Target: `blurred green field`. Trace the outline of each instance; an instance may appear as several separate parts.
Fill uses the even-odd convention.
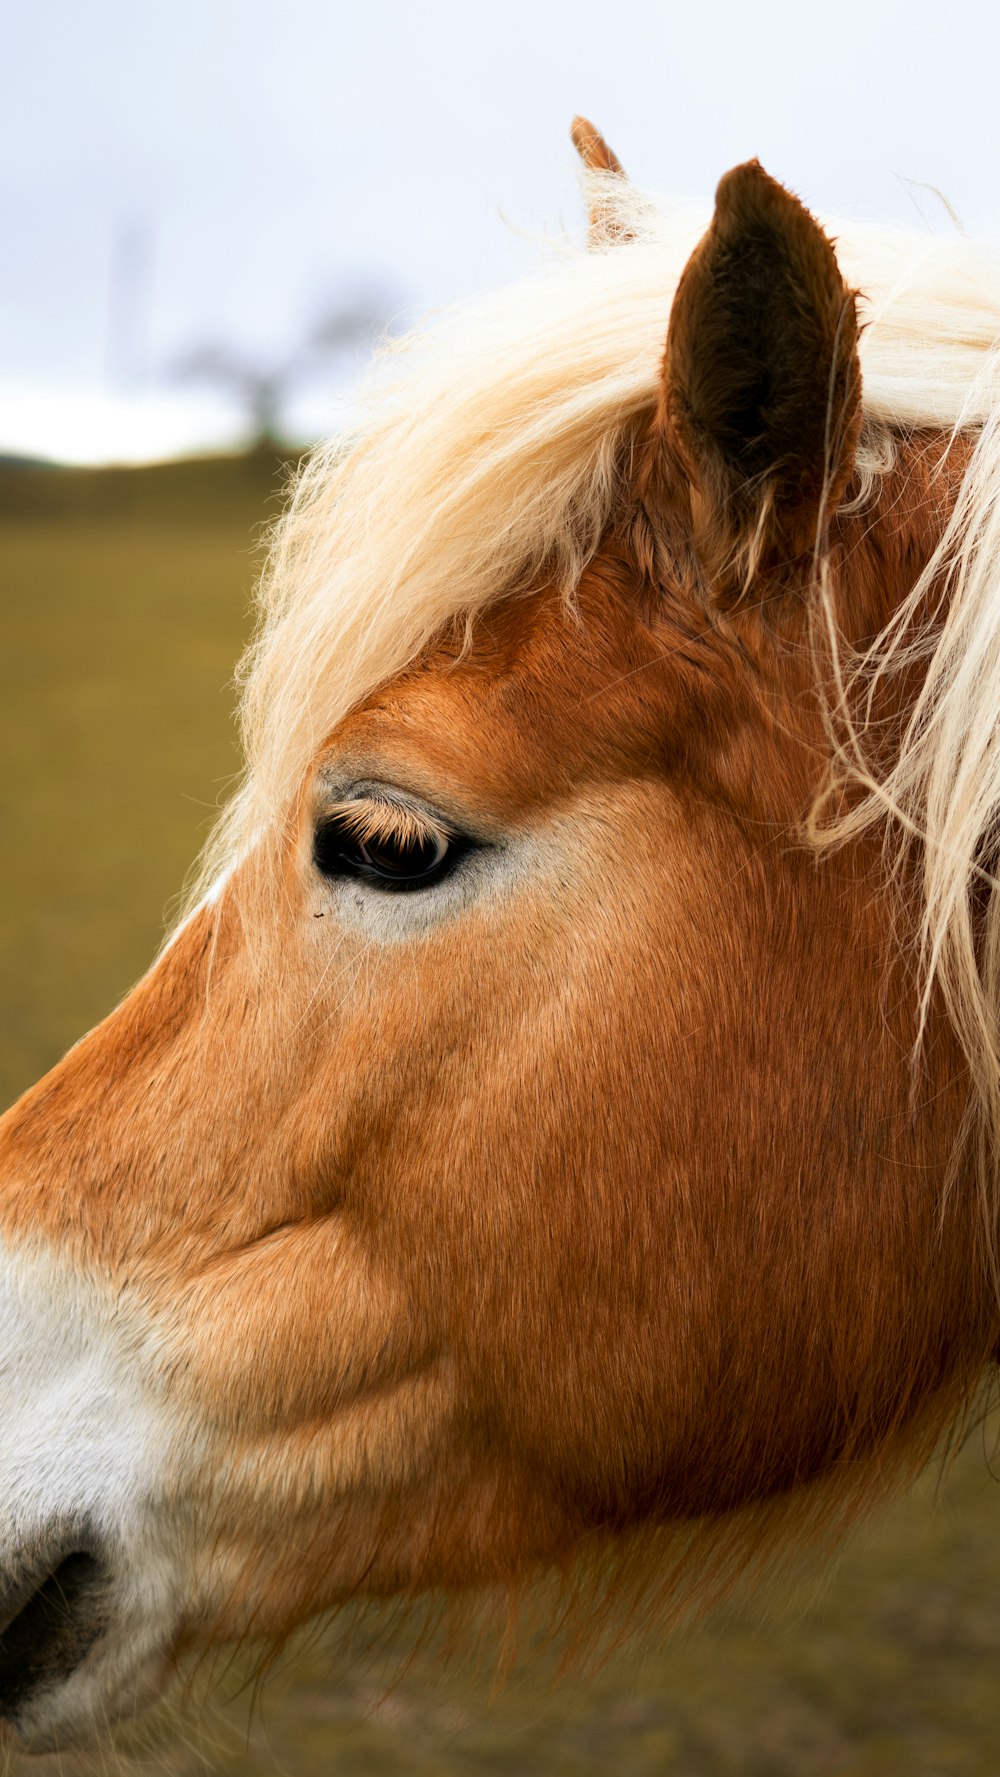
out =
[[[247,1663],[221,1662],[215,1702],[189,1714],[142,1769],[188,1777],[211,1771],[308,1777],[331,1769],[344,1777],[598,1777],[997,1777],[1000,1772],[1000,1491],[989,1465],[996,1438],[975,1433],[946,1476],[929,1475],[912,1495],[858,1539],[820,1591],[796,1592],[758,1621],[734,1615],[670,1644],[647,1635],[583,1679],[558,1679],[555,1653],[527,1651],[505,1686],[492,1685],[488,1652],[479,1671],[447,1673],[434,1639],[414,1650],[412,1625],[308,1637],[257,1693],[246,1681]],[[279,466],[260,457],[135,471],[0,470],[0,737],[2,821],[0,1094],[9,1101],[127,989],[153,953],[168,909],[236,767],[229,678],[247,623],[257,537],[274,508]],[[76,1767],[48,1759],[24,1767],[39,1776]]]
[[[236,767],[229,680],[247,626],[255,539],[275,504],[278,468],[270,456],[133,471],[4,470],[0,475],[3,646],[0,650],[0,806],[6,843],[0,933],[4,962],[4,1022],[0,1043],[0,1091],[6,1100],[27,1084],[110,1006],[145,967],[162,933],[163,920]]]

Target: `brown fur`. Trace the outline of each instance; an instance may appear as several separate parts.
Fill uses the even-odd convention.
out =
[[[802,563],[823,542],[824,516],[837,510],[851,471],[861,420],[855,296],[844,286],[830,242],[801,205],[754,161],[728,172],[718,187],[714,220],[682,276],[672,310],[663,384],[663,424],[679,451],[691,484],[695,540],[720,597],[740,596],[755,573],[802,574]]]
[[[624,170],[617,156],[601,134],[592,123],[581,115],[577,115],[571,123],[571,138],[585,168],[602,172],[610,172],[624,176]]]
[[[944,1189],[968,1094],[948,1022],[936,1011],[914,1087],[915,984],[893,887],[870,843],[816,861],[801,842],[802,823],[824,780],[828,749],[809,630],[810,549],[825,501],[831,571],[844,636],[858,643],[886,620],[939,532],[947,479],[931,488],[918,444],[904,449],[873,513],[838,516],[856,430],[852,312],[819,229],[753,166],[722,182],[719,214],[677,297],[667,350],[663,402],[631,503],[582,578],[573,611],[546,585],[488,612],[463,650],[447,639],[353,714],[321,749],[291,833],[257,848],[124,1004],[9,1113],[2,1130],[3,1228],[49,1240],[82,1268],[130,1282],[161,1329],[174,1407],[213,1425],[218,1454],[205,1508],[245,1577],[211,1617],[185,1626],[191,1640],[288,1625],[348,1594],[477,1586],[570,1558],[613,1533],[745,1520],[815,1483],[846,1499],[864,1475],[878,1487],[922,1457],[970,1397],[999,1335],[974,1191]],[[380,949],[347,923],[336,934],[328,887],[309,866],[314,821],[340,787],[363,779],[400,786],[521,869],[456,915]],[[748,598],[732,610],[727,562],[760,523],[764,539]],[[240,911],[263,876],[275,882],[276,929],[249,940]],[[757,399],[739,365],[759,351],[774,398]],[[761,295],[771,279],[778,327],[764,320]]]
[[[570,137],[587,173],[610,174],[623,181],[626,177],[622,164],[602,135],[588,119],[578,115],[572,120]],[[613,201],[606,191],[592,199],[589,216],[589,241],[592,248],[624,244],[634,238],[632,228],[617,214]]]

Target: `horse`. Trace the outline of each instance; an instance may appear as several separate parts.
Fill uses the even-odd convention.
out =
[[[276,1644],[297,1624],[355,1598],[515,1596],[533,1574],[594,1575],[588,1610],[599,1619],[616,1560],[669,1619],[839,1533],[971,1423],[1000,1340],[996,1221],[1000,614],[1000,273],[976,243],[845,226],[835,238],[755,161],[724,175],[709,220],[639,193],[593,127],[576,122],[592,216],[587,251],[563,248],[526,280],[429,321],[381,356],[344,436],[310,456],[274,535],[240,696],[247,775],[222,817],[184,916],[135,990],[9,1111],[0,1126],[0,1610],[0,1709],[9,1739],[30,1751],[73,1746],[158,1695],[186,1654],[251,1635]]]

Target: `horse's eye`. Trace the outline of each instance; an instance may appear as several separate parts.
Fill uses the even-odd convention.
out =
[[[457,862],[463,848],[459,843],[440,832],[419,829],[411,822],[397,834],[385,829],[363,835],[355,821],[334,815],[317,825],[314,840],[314,862],[321,873],[328,878],[345,877],[360,878],[387,889],[403,891],[429,887],[447,875]]]

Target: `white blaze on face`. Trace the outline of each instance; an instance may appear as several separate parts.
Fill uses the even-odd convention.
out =
[[[86,1640],[88,1614],[103,1627],[77,1666],[66,1674],[24,1685],[8,1712],[20,1737],[35,1750],[83,1738],[157,1689],[165,1653],[177,1621],[177,1527],[162,1510],[178,1438],[157,1380],[156,1345],[134,1302],[77,1274],[59,1254],[39,1243],[24,1246],[0,1241],[0,1620],[18,1665],[16,1615],[46,1577],[73,1553],[94,1557],[93,1584],[80,1602],[81,1634]],[[0,1679],[16,1691],[21,1680],[8,1670]]]

